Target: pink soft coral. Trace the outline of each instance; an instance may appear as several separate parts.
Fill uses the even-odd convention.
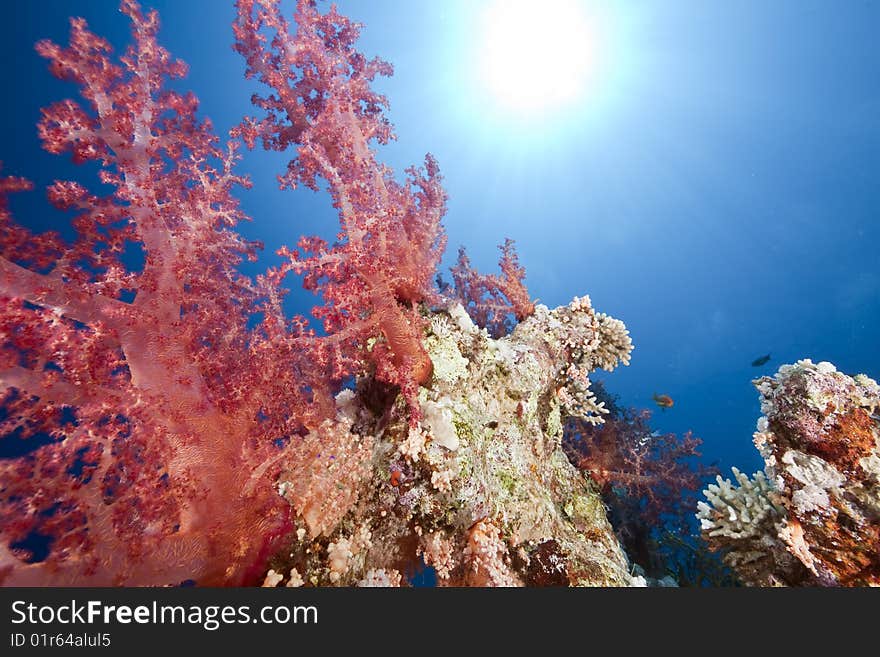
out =
[[[196,119],[196,98],[162,89],[166,77],[181,77],[186,69],[156,43],[157,14],[143,15],[136,3],[127,0],[122,7],[133,23],[134,44],[117,63],[110,59],[110,44],[90,32],[82,19],[73,20],[69,48],[42,41],[37,50],[50,61],[53,74],[78,84],[85,106],[67,99],[44,110],[39,128],[45,149],[53,153],[72,152],[75,161],[98,160],[102,182],[114,191],[100,198],[75,182],[56,182],[48,192],[56,207],[75,212],[76,241],[67,245],[55,234],[33,235],[13,224],[4,197],[0,209],[0,321],[3,337],[0,368],[4,392],[2,434],[25,441],[27,455],[0,463],[0,516],[4,538],[0,553],[0,579],[5,584],[156,584],[195,579],[202,583],[240,583],[263,548],[253,535],[276,537],[284,528],[287,512],[264,475],[279,459],[272,439],[295,428],[289,416],[269,413],[274,386],[286,369],[282,353],[268,358],[261,344],[272,339],[271,331],[249,332],[247,322],[260,303],[256,286],[235,270],[242,258],[254,258],[255,248],[231,230],[244,216],[229,191],[243,180],[231,173],[236,148],[220,149],[208,124]],[[294,388],[285,397],[297,418],[308,415],[312,392]],[[121,254],[132,243],[140,246],[146,258],[141,272],[128,267]],[[44,561],[25,551],[29,544],[42,540],[50,545]],[[20,179],[5,179],[2,194],[27,187]]]
[[[369,88],[376,75],[391,75],[391,66],[378,59],[368,60],[353,48],[361,27],[332,9],[326,14],[319,13],[311,1],[297,2],[295,39],[274,1],[239,0],[235,47],[248,61],[247,77],[257,77],[275,92],[268,97],[254,97],[254,103],[266,113],[262,120],[247,119],[238,131],[251,147],[259,137],[267,150],[295,149],[295,157],[280,180],[282,187],[306,186],[317,190],[319,177],[327,183],[341,220],[337,243],[330,245],[317,237],[301,238],[296,250],[282,249],[279,253],[289,261],[273,274],[277,283],[288,270],[304,275],[305,287],[320,294],[324,303],[315,312],[328,336],[314,341],[313,349],[332,366],[336,379],[370,370],[378,380],[398,385],[410,405],[414,425],[419,418],[417,387],[431,378],[432,363],[422,343],[422,325],[417,304],[433,299],[432,280],[446,243],[441,223],[446,201],[436,160],[427,154],[424,169],[409,168],[409,184],[397,184],[388,168],[378,163],[369,142],[387,143],[393,136],[382,111],[387,101]]]
[[[507,239],[500,247],[502,254],[499,264],[502,276],[479,274],[472,266],[464,248],[460,248],[457,264],[452,268],[455,296],[463,305],[476,324],[486,329],[495,339],[510,332],[515,323],[525,319],[534,313],[535,306],[524,283],[525,270],[519,263],[513,240]]]

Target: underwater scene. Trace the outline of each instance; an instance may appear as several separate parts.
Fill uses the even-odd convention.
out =
[[[13,586],[863,587],[880,584],[880,84],[880,4],[815,0],[760,2],[525,0],[339,0],[57,0],[4,3],[0,153],[0,585]]]

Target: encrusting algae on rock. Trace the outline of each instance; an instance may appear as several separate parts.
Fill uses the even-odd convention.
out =
[[[395,574],[385,581],[398,582],[422,562],[435,570],[439,585],[632,585],[626,559],[607,519],[603,502],[589,479],[571,465],[561,448],[563,418],[576,412],[600,422],[603,409],[590,394],[588,374],[596,368],[612,369],[620,362],[627,363],[632,346],[623,323],[594,312],[587,297],[552,311],[541,305],[508,336],[496,340],[474,324],[458,303],[432,313],[426,342],[434,367],[434,379],[418,393],[424,416],[417,430],[408,425],[405,403],[399,398],[390,411],[378,414],[362,401],[380,393],[366,389],[375,383],[362,380],[355,395],[342,392],[335,444],[346,454],[357,445],[373,445],[368,474],[362,477],[340,476],[337,487],[321,486],[328,494],[321,503],[346,512],[333,526],[309,520],[310,503],[288,496],[302,530],[284,562],[275,564],[274,572],[304,572],[312,585],[376,584],[376,573]],[[295,481],[281,480],[279,490],[292,491]]]

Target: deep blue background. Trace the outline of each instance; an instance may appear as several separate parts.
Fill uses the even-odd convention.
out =
[[[463,243],[480,269],[494,269],[498,245],[506,236],[516,239],[532,295],[552,307],[588,292],[597,308],[625,321],[636,345],[631,366],[601,377],[626,405],[650,407],[653,392],[671,394],[676,406],[654,416],[657,429],[680,432],[690,429],[704,439],[707,458],[753,471],[761,465],[750,439],[760,410],[750,379],[801,357],[833,361],[842,371],[880,377],[880,260],[877,256],[880,200],[880,3],[871,1],[764,0],[723,2],[634,0],[626,3],[595,3],[602,46],[594,83],[577,106],[523,119],[494,106],[476,75],[483,4],[461,0],[428,1],[372,0],[340,2],[341,10],[366,24],[361,44],[367,55],[379,55],[395,64],[395,77],[378,85],[389,97],[399,141],[384,149],[381,156],[399,172],[429,151],[438,157],[449,194],[447,265]],[[41,37],[67,43],[67,16],[78,15],[120,48],[128,43],[128,25],[112,0],[20,2],[3,3],[0,46],[3,99],[0,153],[5,172],[31,178],[39,190],[56,178],[78,178],[93,184],[93,170],[40,151],[34,128],[42,105],[75,94],[71,86],[52,79],[32,45]],[[232,2],[163,0],[147,3],[161,12],[160,42],[191,67],[181,87],[194,90],[221,135],[250,111],[249,97],[256,87],[243,79],[244,62],[231,48]],[[240,196],[253,221],[242,232],[267,242],[267,254],[252,273],[277,260],[272,251],[304,234],[334,235],[338,222],[325,194],[277,191],[274,180],[287,161],[280,154],[248,153],[239,170],[251,174],[256,186]],[[42,190],[11,199],[18,220],[33,226],[58,228],[66,219],[47,206]],[[300,291],[291,302],[304,312],[314,300]],[[773,360],[758,369],[749,363],[768,351]]]

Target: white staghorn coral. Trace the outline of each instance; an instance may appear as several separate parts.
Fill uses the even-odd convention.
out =
[[[569,305],[550,310],[539,304],[529,322],[521,324],[514,332],[513,338],[520,337],[527,340],[543,340],[548,348],[548,354],[553,360],[547,360],[547,366],[557,371],[557,395],[566,415],[582,418],[594,424],[602,423],[602,416],[608,412],[602,403],[598,402],[590,389],[589,375],[597,367],[611,372],[619,363],[628,364],[633,346],[627,330],[623,323],[602,313],[596,313],[588,296],[574,298]],[[529,335],[536,330],[542,333],[537,336]],[[566,365],[559,369],[559,364]]]
[[[631,352],[633,347],[629,333],[622,321],[600,312],[597,316],[598,322],[598,329],[600,338],[593,357],[594,366],[610,372],[614,370],[619,362],[625,365],[629,365]]]
[[[732,469],[734,477],[739,486],[734,486],[730,479],[724,479],[718,474],[716,484],[711,484],[703,492],[710,504],[702,501],[698,503],[697,517],[700,521],[702,531],[709,536],[724,536],[737,540],[760,531],[760,525],[770,516],[781,517],[781,510],[774,505],[770,497],[773,489],[763,472],[757,472],[752,479],[734,467]]]

